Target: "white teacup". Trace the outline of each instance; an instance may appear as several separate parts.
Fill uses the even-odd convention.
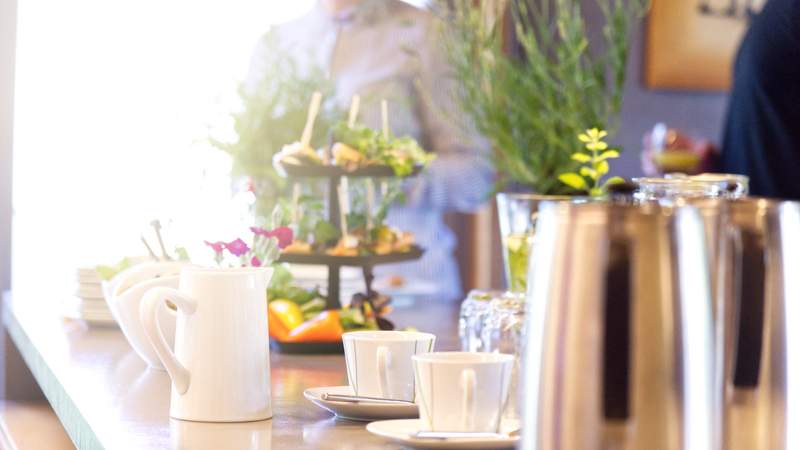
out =
[[[357,396],[375,397],[411,401],[415,400],[414,374],[411,357],[415,355],[432,351],[436,336],[428,333],[400,331],[356,331],[343,334],[343,340],[349,384]]]
[[[413,357],[421,424],[425,431],[468,432],[500,432],[502,415],[509,395],[509,386],[514,359],[513,355],[493,353],[451,352],[440,352],[417,355]]]

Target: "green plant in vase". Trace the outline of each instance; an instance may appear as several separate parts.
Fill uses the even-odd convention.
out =
[[[543,195],[574,194],[574,189],[558,180],[560,174],[577,170],[580,163],[571,158],[574,151],[573,139],[589,125],[608,130],[615,130],[622,101],[630,32],[647,10],[650,0],[593,0],[603,16],[601,39],[593,41],[584,16],[584,2],[577,0],[524,0],[481,2],[441,0],[438,5],[446,23],[443,34],[447,57],[458,85],[454,95],[480,132],[490,140],[495,151],[492,161],[501,179],[501,187],[512,186]]]
[[[436,4],[444,20],[443,41],[457,86],[454,96],[480,132],[489,139],[494,149],[493,164],[499,176],[499,188],[538,195],[500,193],[498,203],[506,276],[509,289],[524,292],[529,245],[533,239],[535,217],[539,202],[546,200],[569,200],[572,196],[590,194],[589,189],[579,189],[562,181],[561,175],[596,169],[587,166],[583,171],[581,160],[574,158],[574,139],[589,126],[609,130],[616,129],[622,99],[630,41],[628,36],[647,10],[650,0],[593,0],[602,17],[601,33],[591,34],[585,18],[586,1],[575,0],[440,1]]]

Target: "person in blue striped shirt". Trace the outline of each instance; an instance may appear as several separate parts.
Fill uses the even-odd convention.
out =
[[[353,95],[361,96],[360,120],[370,127],[381,128],[380,101],[389,100],[392,132],[397,135],[409,135],[417,139],[426,150],[435,152],[437,157],[424,174],[408,181],[406,188],[406,203],[391,210],[388,219],[390,225],[415,233],[417,242],[427,250],[422,260],[375,268],[377,277],[399,274],[410,283],[421,282],[436,288],[434,298],[445,301],[457,300],[462,296],[458,267],[453,254],[457,240],[443,220],[444,213],[451,211],[472,212],[485,201],[492,188],[493,174],[489,157],[489,144],[472,130],[452,95],[455,83],[449,76],[446,58],[438,44],[436,18],[429,12],[398,0],[320,0],[312,10],[297,20],[278,26],[275,31],[281,48],[291,53],[302,70],[304,64],[323,68],[335,84],[337,104],[346,109]],[[258,80],[264,70],[268,48],[262,45],[256,47],[248,80]]]

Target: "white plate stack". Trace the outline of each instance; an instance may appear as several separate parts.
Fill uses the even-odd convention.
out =
[[[65,306],[64,315],[66,317],[82,320],[92,325],[103,326],[115,326],[116,322],[113,317],[106,302],[103,290],[101,277],[93,267],[85,266],[87,267],[79,267],[76,272],[77,280],[77,285],[75,297],[69,299]]]

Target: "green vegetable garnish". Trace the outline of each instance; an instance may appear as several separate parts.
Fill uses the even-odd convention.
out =
[[[108,281],[112,279],[116,275],[126,269],[132,266],[132,263],[129,258],[125,257],[117,263],[113,265],[99,265],[94,268],[100,276],[102,280]]]
[[[377,163],[386,165],[392,168],[396,176],[406,176],[411,174],[416,166],[425,166],[435,158],[434,154],[427,152],[419,146],[416,140],[408,136],[398,137],[393,136],[385,137],[381,131],[371,129],[359,123],[351,127],[345,122],[339,122],[333,128],[333,136],[335,141],[345,144],[362,154],[368,163]]]

